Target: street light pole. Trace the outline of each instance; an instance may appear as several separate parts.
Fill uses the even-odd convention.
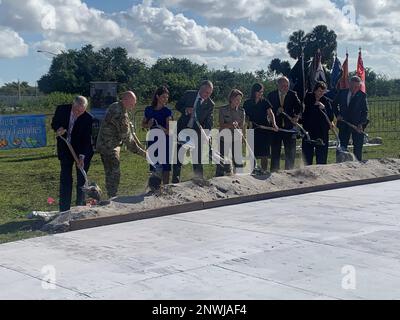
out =
[[[52,55],[57,56],[58,54],[45,50],[37,50],[38,53],[47,53]]]

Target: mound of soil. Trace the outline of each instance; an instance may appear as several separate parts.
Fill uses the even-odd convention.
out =
[[[129,214],[146,211],[151,209],[164,208],[192,202],[206,202],[237,197],[284,190],[316,186],[320,185],[375,178],[400,174],[400,159],[381,159],[362,162],[348,162],[328,165],[310,166],[288,171],[283,171],[266,176],[237,175],[214,178],[204,183],[190,181],[166,186],[162,194],[158,195],[138,195],[118,197],[113,199],[105,205],[101,206],[72,208],[69,212],[55,215],[53,220],[44,226],[43,230],[49,232],[61,232],[68,231],[70,221],[84,219],[92,217],[102,217]]]

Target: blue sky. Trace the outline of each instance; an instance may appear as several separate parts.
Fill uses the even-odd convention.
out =
[[[350,70],[355,69],[358,47],[363,47],[364,65],[388,76],[400,78],[400,37],[399,0],[345,0],[341,1],[325,0],[314,1],[308,0],[245,0],[238,2],[227,0],[180,0],[136,1],[120,0],[116,1],[82,0],[0,0],[0,40],[3,45],[0,49],[0,85],[17,79],[27,81],[34,85],[37,80],[48,71],[52,56],[35,52],[40,49],[56,52],[90,43],[97,48],[112,46],[125,46],[130,55],[145,60],[150,64],[160,57],[186,57],[195,62],[208,64],[212,68],[221,68],[226,65],[229,69],[247,71],[266,69],[272,58],[290,59],[285,48],[289,34],[300,28],[308,32],[316,25],[325,24],[338,34],[338,53],[340,58],[344,57],[347,47],[350,53]]]

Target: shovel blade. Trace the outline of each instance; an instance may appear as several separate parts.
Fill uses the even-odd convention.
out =
[[[355,158],[352,153],[351,153],[340,148],[339,148],[337,149],[336,150],[336,162],[339,163],[355,161]]]
[[[313,144],[317,146],[325,146],[325,143],[320,139],[316,139],[318,140],[304,140],[308,143]]]
[[[100,201],[101,199],[102,191],[100,187],[95,183],[92,183],[88,186],[86,186],[82,188],[83,190],[89,198],[92,198],[93,200]]]

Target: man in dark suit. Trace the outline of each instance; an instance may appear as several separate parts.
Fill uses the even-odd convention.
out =
[[[211,130],[213,123],[213,117],[214,103],[210,97],[213,91],[213,84],[209,81],[203,81],[198,91],[186,91],[180,100],[176,103],[176,108],[181,114],[177,124],[177,129],[178,133],[187,128],[195,130],[198,138],[198,148],[194,151],[197,156],[196,163],[193,164],[194,175],[198,178],[203,178],[203,167],[201,163],[202,148],[201,139],[202,132],[197,123],[198,122],[203,129]],[[176,183],[180,182],[181,169],[182,163],[180,162],[178,156],[177,163],[173,165],[173,172],[172,183]],[[177,153],[179,154],[180,146],[178,145]]]
[[[345,149],[347,149],[350,137],[352,136],[354,150],[354,154],[360,162],[362,159],[362,151],[364,139],[363,131],[368,123],[368,107],[366,95],[365,93],[361,91],[362,80],[359,77],[355,76],[350,79],[350,88],[339,91],[332,104],[333,110],[337,120],[337,126],[339,129],[339,137],[341,146]],[[358,130],[356,130],[340,120],[344,120],[356,126]]]
[[[61,135],[70,142],[75,152],[79,158],[79,166],[83,167],[86,172],[88,172],[93,154],[92,137],[91,138],[93,118],[86,110],[88,103],[86,97],[77,96],[72,105],[61,105],[57,107],[56,111],[51,124],[52,129],[59,135]],[[73,179],[72,176],[72,169],[75,161],[65,141],[57,138],[57,144],[58,158],[61,164],[60,183],[60,197],[59,204],[60,212],[69,211],[71,206],[72,188]],[[84,186],[85,180],[81,172],[77,169],[77,193],[76,206],[85,205],[85,195],[82,188]]]
[[[289,89],[289,81],[287,77],[282,77],[277,80],[278,89],[268,94],[267,98],[271,104],[272,108],[278,127],[284,129],[293,129],[293,123],[281,112],[283,111],[291,117],[293,121],[297,122],[299,119],[303,110],[302,104],[299,99],[296,92]],[[280,159],[282,142],[284,146],[285,156],[285,170],[290,170],[294,168],[296,151],[296,136],[290,133],[280,132],[272,134],[271,149],[271,172],[278,171],[280,168]]]

